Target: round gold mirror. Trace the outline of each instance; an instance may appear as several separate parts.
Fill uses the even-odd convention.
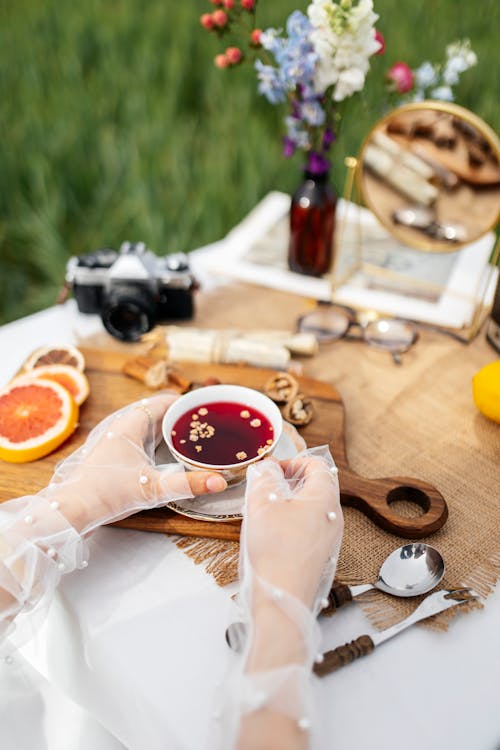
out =
[[[478,239],[498,224],[500,209],[500,142],[493,130],[482,120],[471,112],[457,105],[434,101],[426,101],[403,106],[393,111],[376,124],[363,143],[358,163],[358,184],[365,203],[390,233],[409,246],[431,252],[449,252]]]

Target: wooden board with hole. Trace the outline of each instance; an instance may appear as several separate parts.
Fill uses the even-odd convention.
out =
[[[364,478],[354,473],[349,466],[344,443],[344,406],[337,390],[327,383],[309,378],[299,378],[301,392],[312,399],[315,415],[309,425],[299,430],[309,447],[328,444],[338,466],[342,504],[356,508],[368,516],[374,523],[387,531],[406,538],[422,538],[442,527],[447,518],[448,512],[445,500],[435,487],[421,480],[403,477],[381,478]],[[2,463],[0,478],[0,501],[37,492],[49,482],[56,464],[83,443],[90,430],[102,419],[120,407],[151,394],[145,386],[122,373],[122,367],[130,355],[122,352],[83,348],[83,352],[87,363],[86,373],[91,387],[90,397],[81,408],[79,426],[75,434],[59,449],[45,458],[29,464],[14,464]],[[168,509],[157,509],[136,514],[115,524],[121,527],[174,534],[235,540],[239,538],[240,524],[236,522],[221,523],[201,521],[182,516]],[[208,377],[214,377],[224,383],[243,385],[261,390],[266,382],[275,372],[271,370],[234,365],[204,365],[186,364],[180,370],[190,381],[201,382]],[[417,518],[403,518],[391,509],[391,502],[409,500],[418,504],[425,512]]]

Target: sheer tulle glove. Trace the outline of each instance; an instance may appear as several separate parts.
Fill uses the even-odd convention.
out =
[[[337,470],[327,446],[302,451],[296,458],[280,464],[272,459],[265,460],[251,467],[247,474],[246,508],[241,538],[240,563],[240,603],[248,634],[244,651],[234,672],[228,717],[238,717],[243,724],[251,714],[254,720],[267,712],[280,714],[297,723],[297,731],[309,731],[313,725],[311,699],[311,671],[314,660],[319,658],[319,630],[316,620],[317,614],[327,603],[325,599],[332,583],[343,530],[343,519],[340,505]],[[235,745],[239,730],[233,719],[227,718],[232,725],[230,747]]]
[[[130,405],[106,418],[90,433],[84,445],[59,465],[44,495],[59,500],[61,510],[79,532],[85,534],[97,526],[116,520],[137,511],[163,505],[175,500],[209,492],[221,491],[227,485],[221,476],[213,472],[186,472],[181,464],[175,462],[161,467],[155,467],[154,452],[161,439],[161,423],[164,413],[178,396],[167,393],[151,397]]]
[[[10,621],[20,610],[32,608],[45,592],[53,589],[62,574],[87,565],[87,550],[82,537],[100,525],[122,518],[134,512],[163,505],[171,501],[224,489],[226,483],[218,474],[211,472],[186,472],[178,462],[162,467],[155,467],[154,452],[160,438],[162,416],[177,396],[168,393],[153,396],[130,405],[111,415],[94,428],[83,445],[58,465],[49,486],[37,494],[16,499],[0,505],[0,621]]]

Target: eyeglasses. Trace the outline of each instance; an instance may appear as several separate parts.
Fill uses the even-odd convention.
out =
[[[332,342],[342,338],[354,340],[361,340],[373,347],[390,352],[396,364],[401,364],[401,355],[413,346],[419,336],[414,325],[407,321],[395,318],[365,318],[350,308],[328,303],[320,303],[316,309],[300,317],[297,323],[298,332],[308,332],[314,334],[320,343]]]

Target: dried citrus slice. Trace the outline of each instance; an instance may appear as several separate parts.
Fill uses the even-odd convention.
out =
[[[87,378],[84,373],[72,366],[59,364],[51,364],[53,365],[38,366],[26,374],[19,376],[16,381],[24,381],[30,378],[41,378],[57,382],[69,391],[73,397],[78,407],[85,401],[89,394],[89,383]]]
[[[28,358],[24,365],[24,370],[31,370],[37,367],[53,364],[64,364],[74,367],[83,372],[85,368],[85,361],[83,355],[80,350],[73,346],[69,345],[61,345],[57,346],[45,346],[38,349]]]
[[[13,382],[0,390],[0,459],[15,463],[29,462],[45,456],[54,450],[72,434],[77,426],[79,409],[70,393],[58,383],[42,379],[26,379],[22,382]]]

